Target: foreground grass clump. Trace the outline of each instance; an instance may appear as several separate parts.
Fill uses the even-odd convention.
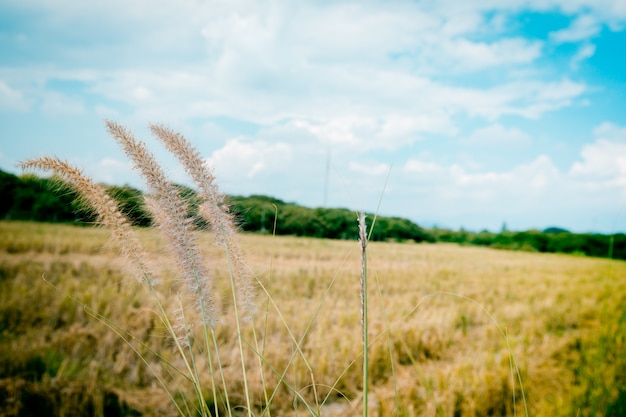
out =
[[[129,220],[121,211],[117,203],[103,187],[84,175],[81,170],[56,157],[44,157],[20,163],[23,168],[50,171],[83,200],[95,213],[98,223],[108,228],[122,255],[130,262],[131,274],[151,297],[156,313],[177,353],[178,363],[157,353],[127,329],[121,328],[109,318],[70,294],[69,299],[87,310],[93,317],[105,324],[128,345],[142,363],[146,365],[165,392],[179,415],[199,414],[203,416],[218,414],[221,405],[231,414],[231,406],[217,340],[216,325],[220,323],[219,300],[215,296],[215,280],[199,250],[197,242],[198,234],[193,220],[189,215],[189,202],[183,198],[178,187],[174,185],[143,142],[136,139],[131,132],[114,122],[107,120],[106,125],[109,133],[117,142],[147,184],[150,194],[145,197],[145,204],[153,219],[154,224],[168,245],[176,266],[176,278],[180,285],[170,282],[167,289],[176,292],[177,304],[173,308],[158,288],[162,271],[149,262],[147,253],[133,231]],[[250,317],[254,307],[248,270],[243,263],[232,215],[224,202],[224,197],[218,190],[214,177],[195,148],[182,136],[160,125],[150,125],[151,131],[168,150],[177,157],[199,189],[199,213],[211,227],[216,243],[222,245],[226,257],[234,320],[239,348],[245,405],[248,415],[253,415],[248,387],[241,320]],[[185,378],[191,385],[196,398],[191,400],[186,396],[176,399],[178,392],[170,390],[174,384],[168,377],[173,374]],[[169,372],[165,374],[148,362],[146,351],[156,355]],[[211,387],[213,411],[205,399],[207,386]]]
[[[486,311],[493,315],[504,329],[522,376],[529,412],[532,416],[621,415],[625,401],[624,386],[626,323],[626,263],[588,258],[500,251],[450,245],[422,245],[369,242],[368,250],[370,333],[370,415],[465,416],[512,415],[515,395],[518,415],[523,413],[519,385],[512,382],[509,347]],[[153,300],[128,273],[102,229],[0,221],[0,268],[0,400],[7,416],[35,403],[62,416],[70,413],[120,415],[175,415],[177,411],[152,374],[157,371],[176,401],[195,397],[193,385],[170,366],[185,366],[163,322],[155,312]],[[248,389],[253,415],[308,415],[304,400],[323,415],[359,415],[362,395],[362,373],[360,367],[360,256],[357,242],[248,235],[239,236],[250,269],[272,297],[261,291],[255,300],[259,310],[252,323],[242,325]],[[231,305],[226,302],[217,306],[224,320],[215,333],[231,408],[235,415],[246,414],[239,345]],[[146,260],[163,272],[158,289],[165,310],[179,308],[178,279],[165,242],[153,229],[134,230],[146,250]],[[224,255],[209,232],[197,235],[202,258],[210,260],[217,276],[215,292],[223,300],[230,292]],[[207,359],[197,361],[205,391],[203,395],[212,412],[228,415],[222,397],[213,397]],[[112,322],[129,343],[110,331]],[[300,342],[301,356],[295,356],[294,338]],[[107,323],[94,319],[95,314],[108,317]],[[69,300],[64,294],[72,294],[80,304]],[[142,355],[141,361],[128,343]],[[263,407],[271,397],[269,410]]]

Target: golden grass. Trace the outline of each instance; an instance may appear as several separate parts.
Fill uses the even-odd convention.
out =
[[[504,328],[521,375],[530,416],[603,415],[623,402],[626,323],[626,263],[601,259],[504,251],[441,244],[425,245],[371,242],[368,246],[370,416],[457,416],[523,415],[522,392],[511,369],[508,345],[490,315]],[[34,396],[58,411],[88,407],[98,408],[118,397],[118,409],[138,410],[147,415],[172,415],[176,411],[156,383],[152,370],[164,376],[176,395],[190,392],[189,383],[165,364],[181,365],[163,324],[159,320],[149,294],[126,274],[116,250],[107,243],[107,232],[100,229],[0,221],[0,400],[15,407]],[[272,297],[258,291],[254,334],[250,325],[242,329],[248,373],[248,388],[255,415],[261,415],[265,397],[254,339],[256,335],[264,362],[265,387],[273,397],[270,408],[273,415],[308,414],[279,377],[286,370],[284,380],[311,404],[319,404],[322,415],[359,415],[362,390],[360,307],[360,250],[358,242],[250,235],[240,235],[241,249],[253,274]],[[232,306],[220,305],[226,317],[216,331],[232,407],[245,405],[235,321],[227,317]],[[178,299],[171,260],[154,230],[136,230],[153,267],[166,271],[158,287],[166,309],[174,308]],[[216,292],[228,295],[231,289],[218,275],[227,273],[222,248],[215,246],[209,234],[199,233],[198,246],[216,274]],[[136,338],[128,341],[147,359],[144,364],[124,341],[92,315],[103,315]],[[295,348],[284,323],[297,340],[303,339],[301,347],[307,362],[297,356],[291,361]],[[396,378],[391,374],[390,345]],[[64,295],[72,295],[84,308]]]

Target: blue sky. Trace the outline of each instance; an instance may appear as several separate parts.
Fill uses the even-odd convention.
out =
[[[513,230],[559,226],[575,231],[626,232],[626,3],[622,0],[340,1],[132,1],[6,0],[0,3],[0,169],[19,174],[18,161],[49,154],[70,160],[98,181],[144,187],[124,156],[105,132],[102,119],[112,119],[126,126],[150,146],[176,182],[189,183],[181,168],[146,131],[149,123],[162,123],[181,132],[197,146],[214,168],[223,192],[242,195],[263,194],[314,207],[322,205],[374,211],[382,195],[381,214],[407,217],[425,226],[499,230],[503,223]]]

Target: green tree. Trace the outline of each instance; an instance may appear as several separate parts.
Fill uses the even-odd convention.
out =
[[[9,218],[11,209],[14,204],[16,190],[19,186],[19,181],[18,177],[14,175],[0,170],[0,218]]]

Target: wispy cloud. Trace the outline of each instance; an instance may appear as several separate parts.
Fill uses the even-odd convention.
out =
[[[592,44],[583,44],[576,53],[571,59],[570,65],[572,69],[578,69],[580,63],[587,59],[592,57],[595,53],[596,49],[596,46]]]
[[[557,43],[574,42],[586,41],[598,34],[601,29],[601,24],[595,16],[585,14],[587,15],[582,15],[575,19],[570,26],[564,29],[558,30],[550,33],[550,38]]]
[[[11,87],[4,82],[0,81],[0,110],[9,110],[24,111],[28,109],[31,105],[22,92]]]

